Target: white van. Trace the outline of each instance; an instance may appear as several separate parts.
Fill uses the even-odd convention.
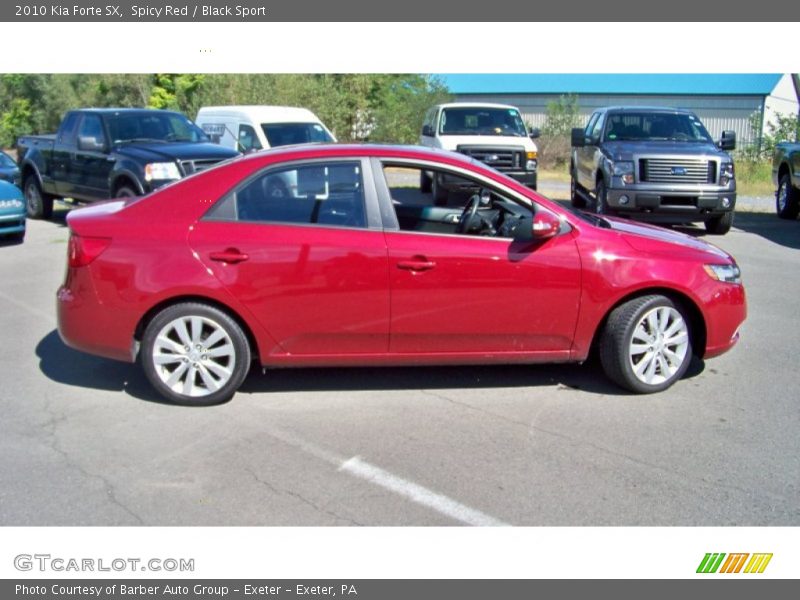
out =
[[[420,144],[424,146],[460,152],[483,162],[535,190],[537,186],[538,148],[533,140],[539,137],[539,130],[527,128],[518,109],[510,105],[473,102],[458,102],[432,106],[425,115]],[[453,183],[443,178],[432,178],[430,173],[422,172],[421,186],[423,191],[432,191],[438,204],[445,203]]]
[[[222,145],[245,153],[262,149],[286,145],[319,142],[336,142],[335,138],[314,113],[305,108],[274,106],[218,106],[200,108],[195,121],[212,140]]]

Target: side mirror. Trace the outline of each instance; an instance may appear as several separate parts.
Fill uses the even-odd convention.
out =
[[[721,150],[734,150],[736,146],[736,135],[735,131],[731,130],[724,130],[721,135],[721,138],[718,144]]]
[[[424,125],[422,129],[422,135],[428,137],[433,137],[434,133],[433,128],[429,125]]]
[[[561,228],[561,222],[559,218],[550,212],[544,210],[540,210],[534,215],[532,220],[527,218],[521,221],[519,225],[515,228],[514,235],[515,242],[528,243],[542,241],[553,237],[558,234]]]
[[[584,147],[586,144],[586,138],[584,129],[580,128],[573,128],[571,131],[571,145],[574,147]]]
[[[541,133],[539,128],[531,128],[529,133],[529,137],[532,139],[536,139],[540,137]]]
[[[96,137],[90,136],[78,136],[78,149],[82,151],[101,152],[105,150],[105,144],[101,141],[99,141]]]

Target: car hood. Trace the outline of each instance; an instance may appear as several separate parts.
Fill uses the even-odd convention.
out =
[[[120,155],[137,159],[143,162],[198,160],[223,160],[240,155],[235,151],[212,143],[174,142],[156,143],[135,143],[121,144],[115,147],[115,152]]]
[[[731,255],[710,243],[683,233],[661,227],[614,217],[604,217],[612,230],[620,234],[623,239],[634,249],[640,252],[674,255],[683,252],[705,255],[710,260],[725,263],[735,261]]]
[[[722,152],[712,143],[679,142],[669,141],[626,141],[612,141],[603,143],[605,150],[615,160],[631,159],[637,156],[657,156],[661,155],[668,156],[716,156],[729,157],[726,153]]]

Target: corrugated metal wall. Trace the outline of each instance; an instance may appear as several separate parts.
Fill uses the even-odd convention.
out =
[[[736,131],[738,145],[743,146],[755,143],[758,134],[750,127],[751,114],[761,109],[762,96],[670,96],[586,95],[578,97],[578,104],[585,123],[591,113],[597,108],[607,106],[624,105],[667,106],[693,110],[702,121],[714,139],[718,139],[725,128]],[[457,101],[478,101],[508,104],[518,107],[526,121],[535,127],[542,127],[545,123],[548,102],[558,101],[560,95],[514,95],[477,94],[473,95],[456,95]]]

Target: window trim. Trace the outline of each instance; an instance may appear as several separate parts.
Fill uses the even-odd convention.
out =
[[[388,232],[430,236],[441,236],[468,239],[493,240],[507,243],[514,238],[477,236],[469,234],[410,231],[400,229],[395,210],[392,203],[390,189],[383,169],[387,166],[394,166],[424,170],[437,170],[456,175],[477,181],[498,194],[522,206],[531,210],[531,216],[535,215],[538,210],[548,210],[534,201],[510,188],[501,188],[500,184],[480,174],[458,167],[419,159],[386,157],[373,157],[372,161],[378,195],[381,205],[381,214],[384,218],[384,230]],[[572,230],[572,226],[567,220],[562,220],[566,228],[562,227],[561,235]],[[386,214],[387,208],[389,212],[388,219]]]
[[[375,188],[373,171],[369,159],[361,156],[340,156],[309,159],[302,159],[271,164],[258,169],[237,183],[218,198],[200,217],[199,221],[223,222],[246,225],[267,226],[285,226],[316,227],[363,231],[383,229],[379,206]],[[318,223],[301,223],[282,221],[247,221],[238,219],[238,209],[236,219],[215,217],[210,215],[219,204],[227,201],[229,197],[263,176],[267,176],[272,172],[284,171],[306,166],[318,166],[321,164],[349,163],[359,163],[362,171],[363,197],[366,225],[359,227]]]

